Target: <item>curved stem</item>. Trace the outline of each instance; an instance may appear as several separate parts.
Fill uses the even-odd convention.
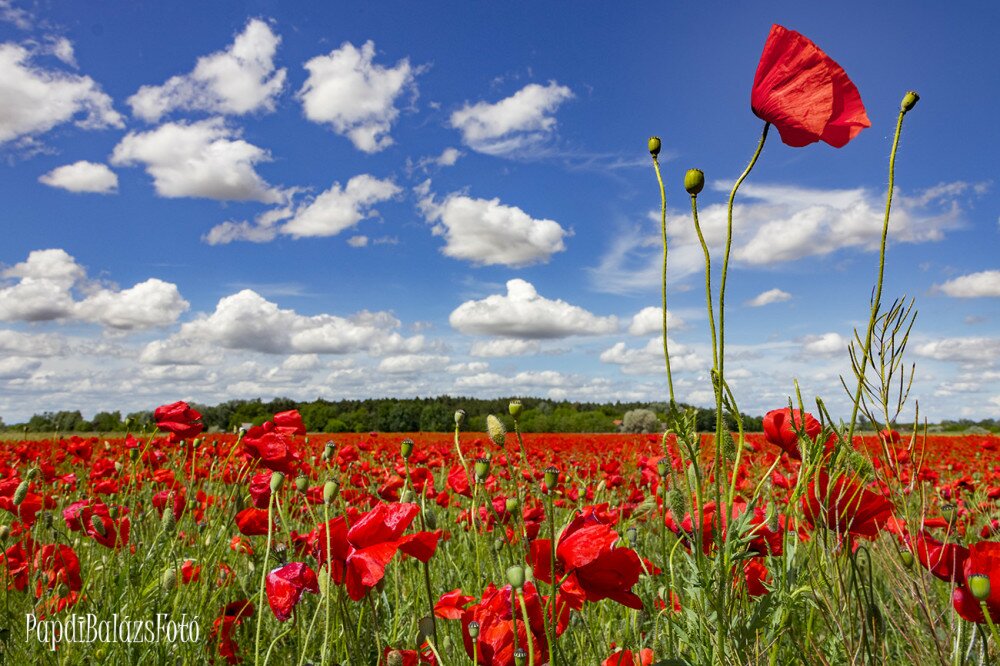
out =
[[[712,342],[713,364],[713,369],[718,370],[718,346],[714,317],[711,287],[711,264],[710,253],[699,222],[697,203],[697,195],[692,194],[691,199],[692,215],[695,229],[701,246],[703,251],[705,262],[705,277],[706,301],[708,317]]]
[[[668,349],[667,328],[667,304],[666,291],[668,248],[666,229],[666,206],[665,189],[657,156],[653,155],[653,163],[661,193],[661,233],[663,250],[661,292],[663,344],[664,357],[668,383],[671,411],[673,411],[676,404]]]
[[[902,109],[898,116],[894,138],[890,154],[887,198],[884,216],[880,247],[878,276],[869,320],[858,378],[858,382],[854,397],[853,405],[847,440],[848,444],[852,443],[861,396],[870,350],[874,327],[880,305],[881,294],[883,283],[888,228],[894,185],[895,159],[899,143],[903,119],[906,112]]]

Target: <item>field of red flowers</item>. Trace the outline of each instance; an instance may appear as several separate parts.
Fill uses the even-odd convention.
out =
[[[307,436],[295,411],[283,413],[243,434],[201,436],[197,412],[180,402],[157,409],[158,431],[105,440],[98,437],[0,443],[5,652],[40,663],[157,663],[494,664],[703,664],[698,651],[714,643],[722,616],[697,583],[699,572],[726,578],[726,636],[731,663],[834,662],[858,649],[880,662],[949,663],[956,634],[979,636],[981,650],[1000,615],[1000,456],[1000,438],[977,436],[857,436],[851,448],[834,440],[810,415],[797,433],[787,408],[768,414],[764,435],[746,435],[732,476],[733,503],[711,501],[715,469],[709,437],[694,444],[702,460],[685,464],[684,444],[671,435],[518,435],[511,415],[490,421],[489,433],[463,432],[459,413],[455,434]],[[831,452],[816,469],[800,460],[813,447],[870,461],[851,473],[827,473]]]

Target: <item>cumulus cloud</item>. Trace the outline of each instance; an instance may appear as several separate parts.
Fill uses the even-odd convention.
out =
[[[461,193],[451,193],[438,203],[429,190],[429,181],[416,188],[420,198],[418,205],[426,220],[432,224],[432,233],[445,239],[443,254],[453,258],[470,261],[478,265],[501,265],[519,267],[546,261],[555,253],[565,250],[564,238],[572,234],[554,220],[533,218],[520,208],[503,204],[496,198],[489,200],[473,198]]]
[[[639,375],[662,374],[665,370],[662,335],[648,340],[645,346],[640,348],[629,347],[623,342],[619,342],[602,352],[599,357],[602,362],[619,366],[624,374]],[[672,373],[693,370],[705,370],[707,366],[696,352],[688,347],[668,337],[668,343]]]
[[[453,311],[449,318],[451,326],[462,333],[511,337],[529,339],[543,339],[560,338],[578,335],[601,335],[618,332],[618,318],[613,316],[601,317],[561,300],[550,300],[540,296],[531,284],[521,279],[512,279],[506,283],[507,295],[491,295],[482,300],[465,302]]]
[[[0,353],[31,357],[48,357],[60,355],[66,351],[67,345],[60,337],[52,334],[43,334],[37,333],[29,334],[11,330],[0,330]]]
[[[958,277],[936,286],[935,289],[940,291],[951,297],[962,298],[991,297],[1000,297],[1000,270],[987,270]]]
[[[107,328],[125,331],[165,326],[174,322],[190,306],[181,296],[176,285],[153,278],[123,290],[99,286],[86,280],[86,271],[63,249],[33,250],[26,260],[3,271],[1,275],[14,283],[0,287],[0,321],[49,321],[53,320],[78,321],[99,324]],[[78,299],[77,292],[83,293],[83,297]]]
[[[1000,355],[1000,338],[972,337],[954,337],[934,340],[917,345],[914,351],[919,356],[944,361],[952,361],[970,363],[978,363],[984,366],[991,366]]]
[[[267,184],[254,168],[256,164],[270,160],[269,154],[264,150],[239,138],[239,131],[226,126],[223,119],[215,118],[192,123],[166,123],[148,132],[129,132],[114,149],[110,162],[117,166],[143,165],[153,180],[157,194],[167,198],[188,197],[242,201],[258,201],[268,203],[281,203],[286,197],[283,193]]]
[[[820,257],[846,249],[874,252],[878,249],[884,211],[884,193],[863,189],[823,190],[784,185],[747,185],[741,190],[734,212],[733,261],[742,265],[763,267],[813,257]],[[611,240],[598,265],[590,270],[593,288],[610,293],[625,293],[658,285],[661,278],[662,248],[659,229],[660,212],[650,212],[647,227],[622,229]],[[894,242],[919,243],[941,241],[948,232],[963,225],[963,198],[981,195],[982,188],[970,183],[950,183],[909,194],[899,192],[895,195],[890,237]],[[703,253],[688,212],[668,211],[667,227],[670,252],[669,277],[674,280],[705,271]],[[726,203],[721,202],[700,207],[699,219],[707,244],[715,257],[724,245],[726,230]],[[728,184],[720,183],[714,189],[728,191]]]
[[[15,43],[0,44],[0,103],[0,145],[21,137],[29,137],[44,133],[56,126],[71,121],[81,129],[123,128],[123,119],[113,108],[112,100],[92,78],[55,70],[45,69],[32,65],[29,51]]]
[[[49,186],[63,189],[76,193],[98,193],[103,194],[112,193],[117,190],[118,182],[117,175],[104,164],[85,161],[79,161],[74,163],[58,167],[39,177],[39,182]]]
[[[824,356],[834,356],[842,353],[846,353],[848,346],[849,340],[834,331],[820,335],[806,336],[802,341],[802,348],[806,353]]]
[[[477,341],[472,344],[469,352],[471,356],[487,358],[531,355],[538,354],[540,350],[540,344],[535,340],[527,340],[515,338],[500,338],[494,339]]]
[[[451,114],[450,125],[461,132],[464,143],[474,150],[491,155],[511,155],[543,141],[551,135],[556,125],[555,112],[563,102],[573,97],[573,91],[552,81],[547,85],[529,84],[511,96],[494,103],[480,102],[466,105]]]
[[[378,366],[378,371],[393,374],[406,374],[445,370],[450,359],[446,356],[414,354],[405,354],[403,355],[389,356],[381,360]]]
[[[780,289],[776,288],[762,292],[746,303],[751,307],[759,307],[771,304],[788,301],[792,298],[791,294]]]
[[[5,380],[30,377],[41,365],[41,361],[36,359],[12,357],[0,359],[0,379]]]
[[[316,56],[304,64],[310,75],[298,93],[307,119],[317,123],[329,124],[335,132],[348,138],[358,149],[368,153],[378,152],[392,144],[394,140],[388,134],[399,113],[395,102],[409,88],[415,88],[414,77],[416,73],[405,57],[390,68],[374,63],[375,45],[370,39],[359,49],[348,41],[325,56]]]
[[[306,316],[289,309],[282,309],[249,288],[219,300],[212,314],[201,314],[194,320],[183,324],[177,333],[154,350],[146,349],[150,355],[178,344],[206,343],[223,349],[252,351],[271,354],[344,354],[363,351],[376,355],[418,353],[425,343],[422,336],[404,337],[397,332],[400,322],[389,313],[363,311],[346,318],[327,314]]]
[[[149,122],[156,122],[174,110],[203,111],[215,114],[240,115],[256,111],[273,111],[277,97],[284,86],[286,69],[275,70],[274,58],[280,39],[265,22],[259,19],[252,19],[227,49],[199,58],[194,69],[189,74],[173,76],[160,86],[143,86],[127,100],[132,109],[133,114]]]
[[[660,307],[649,306],[644,308],[633,316],[629,326],[628,331],[631,335],[640,336],[662,332],[662,315],[663,309]],[[667,312],[667,323],[668,329],[681,329],[685,327],[685,322],[668,309]]]

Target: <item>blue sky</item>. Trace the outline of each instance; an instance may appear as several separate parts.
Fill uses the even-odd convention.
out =
[[[912,395],[927,419],[995,417],[1000,411],[1000,282],[996,115],[1000,52],[993,34],[1000,11],[990,2],[962,12],[932,3],[837,3],[837,12],[797,2],[731,3],[723,10],[708,3],[331,3],[323,8],[294,3],[29,3],[0,0],[0,217],[6,230],[0,252],[0,415],[9,423],[45,410],[147,409],[179,398],[211,403],[233,398],[470,395],[526,395],[585,400],[665,400],[666,388],[659,351],[659,195],[645,144],[649,134],[662,136],[672,255],[668,299],[678,398],[697,404],[711,403],[710,361],[700,259],[681,183],[685,169],[699,167],[709,180],[700,202],[706,234],[717,250],[727,190],[750,157],[763,124],[749,109],[750,85],[771,23],[803,32],[841,64],[857,85],[873,125],[845,147],[788,148],[773,133],[737,204],[734,260],[727,297],[728,371],[742,409],[755,414],[784,405],[797,377],[807,399],[821,394],[835,415],[847,414],[838,376],[849,372],[846,342],[867,317],[896,111],[905,90],[918,90],[922,101],[905,119],[884,298],[914,297],[919,313],[907,353],[918,366]]]

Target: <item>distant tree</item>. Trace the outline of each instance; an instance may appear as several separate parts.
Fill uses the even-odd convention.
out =
[[[658,432],[662,429],[662,425],[654,412],[648,409],[634,409],[626,412],[623,417],[622,427],[622,431],[628,433],[649,433]]]
[[[435,402],[423,407],[420,413],[419,420],[419,430],[423,432],[446,432],[451,431],[454,427],[454,410],[449,408],[446,404]]]
[[[91,429],[97,432],[118,432],[124,429],[119,410],[114,412],[98,412],[91,422]]]

